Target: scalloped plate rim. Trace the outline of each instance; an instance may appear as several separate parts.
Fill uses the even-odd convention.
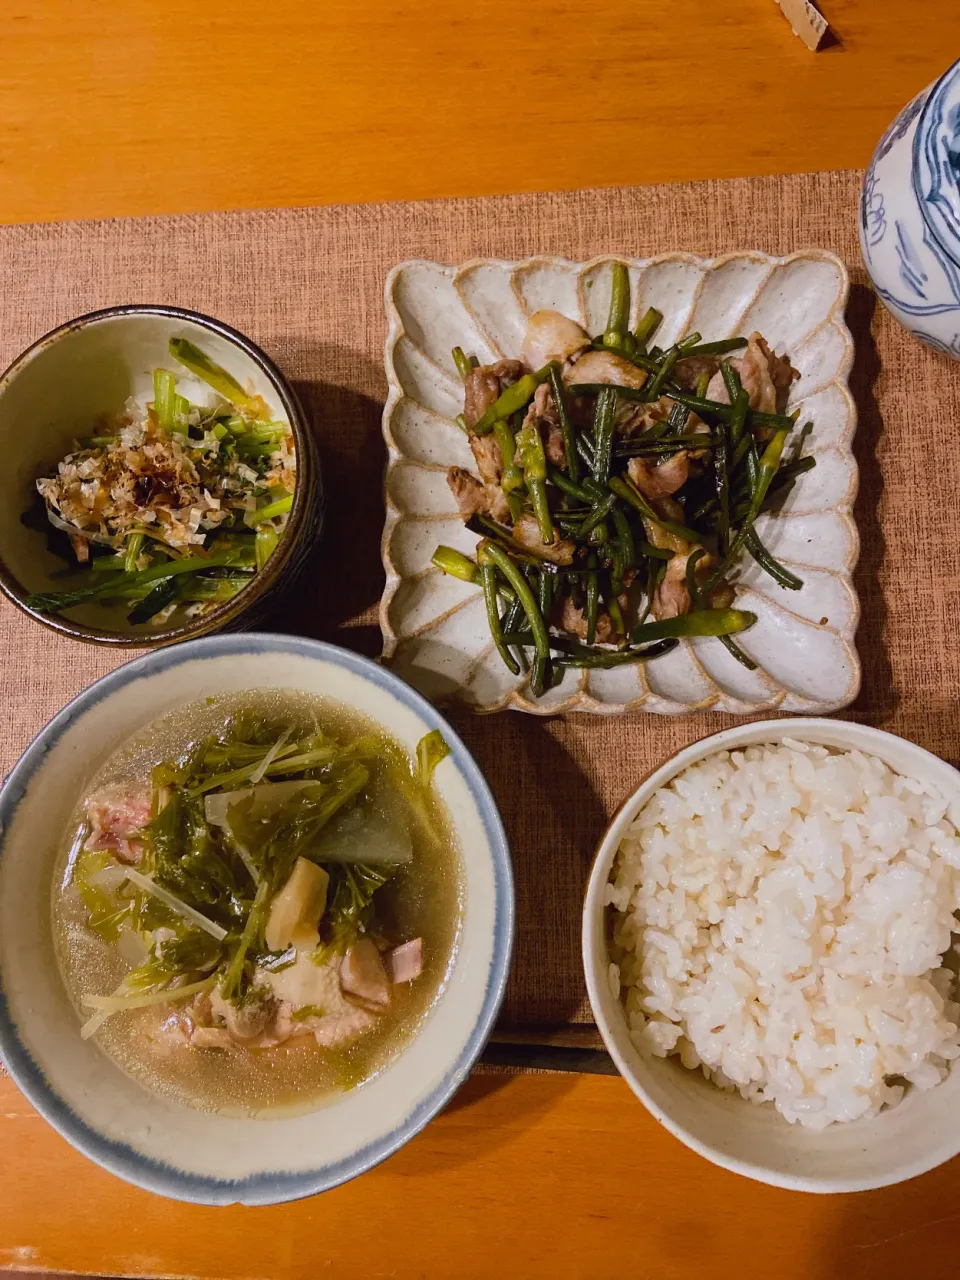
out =
[[[765,262],[771,270],[799,261],[827,261],[836,268],[842,285],[831,307],[804,337],[802,345],[831,324],[844,341],[845,353],[833,377],[805,392],[804,401],[834,385],[838,387],[847,406],[847,417],[843,430],[833,446],[851,463],[851,481],[842,501],[818,514],[834,513],[841,518],[849,537],[849,550],[836,568],[817,566],[819,571],[830,573],[845,585],[853,601],[847,624],[836,633],[845,647],[849,670],[847,687],[838,699],[817,699],[800,694],[763,673],[779,687],[775,695],[755,702],[740,698],[716,685],[712,695],[685,704],[662,696],[647,688],[628,702],[608,702],[594,697],[588,690],[584,672],[576,688],[560,701],[544,705],[525,696],[524,686],[507,690],[501,697],[482,704],[469,700],[461,686],[441,700],[458,703],[481,715],[513,709],[541,717],[577,712],[607,716],[643,712],[672,716],[714,711],[742,717],[767,712],[789,711],[794,714],[828,714],[849,705],[860,691],[862,669],[854,640],[862,609],[853,578],[860,554],[859,532],[852,514],[859,487],[859,470],[851,446],[858,424],[857,408],[848,384],[856,349],[844,316],[850,289],[849,273],[843,259],[828,249],[810,247],[775,256],[756,249],[736,250],[710,257],[676,249],[642,258],[607,252],[582,261],[551,254],[537,254],[521,259],[475,257],[449,265],[429,258],[411,258],[394,265],[385,279],[384,298],[388,329],[383,350],[388,392],[380,422],[388,456],[383,477],[385,516],[381,539],[381,557],[386,579],[379,605],[379,619],[383,640],[382,662],[389,665],[401,642],[389,617],[390,606],[405,578],[394,565],[389,546],[396,526],[412,518],[397,507],[390,493],[390,478],[396,466],[410,464],[393,439],[391,420],[396,406],[405,396],[394,366],[394,352],[401,337],[408,336],[394,299],[395,284],[404,272],[421,267],[440,272],[455,284],[464,275],[479,268],[498,268],[512,272],[537,266],[577,270],[580,276],[591,269],[613,262],[622,262],[637,272],[662,263],[683,262],[710,272],[733,261]],[[746,310],[757,300],[755,293]]]

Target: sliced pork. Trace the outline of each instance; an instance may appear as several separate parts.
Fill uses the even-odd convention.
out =
[[[152,787],[147,783],[114,783],[102,788],[87,798],[86,815],[92,829],[85,843],[85,849],[112,853],[120,860],[132,865],[138,863],[142,854],[142,844],[135,836],[150,820],[152,805]]]

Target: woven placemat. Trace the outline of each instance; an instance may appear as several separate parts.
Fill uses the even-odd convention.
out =
[[[543,251],[582,260],[609,251],[641,256],[674,249],[713,254],[749,247],[780,254],[810,245],[832,249],[848,263],[854,283],[848,317],[858,347],[852,385],[861,418],[856,444],[862,483],[856,514],[864,549],[855,581],[864,607],[858,642],[863,662],[863,691],[852,715],[903,734],[950,760],[960,757],[960,652],[956,643],[960,578],[960,449],[954,444],[960,417],[960,367],[912,342],[877,305],[865,282],[856,243],[858,173],[841,172],[561,194],[0,228],[0,364],[54,325],[90,309],[125,302],[168,302],[209,312],[248,333],[280,363],[297,387],[319,438],[329,503],[328,532],[296,603],[275,619],[276,629],[332,640],[373,656],[380,651],[375,609],[382,585],[380,559],[384,313],[381,293],[386,272],[397,260],[422,256],[450,262],[486,255],[516,258]],[[518,894],[518,947],[500,1028],[559,1028],[589,1019],[579,961],[579,912],[590,856],[612,810],[643,773],[683,745],[731,722],[723,716],[536,719],[512,713],[483,718],[457,711],[452,717],[494,788],[512,843]],[[58,638],[0,605],[1,768],[7,769],[34,733],[66,700],[123,659],[119,656]]]

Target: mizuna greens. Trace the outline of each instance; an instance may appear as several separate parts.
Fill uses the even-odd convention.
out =
[[[55,473],[39,478],[36,487],[44,512],[36,526],[47,529],[50,548],[63,556],[76,572],[76,581],[64,590],[36,593],[27,599],[30,606],[48,614],[93,602],[124,607],[128,624],[163,623],[179,610],[185,617],[200,614],[235,596],[265,564],[275,549],[292,508],[296,477],[295,443],[288,423],[273,420],[265,401],[249,392],[187,339],[172,338],[169,351],[183,369],[218,393],[213,407],[192,403],[177,391],[177,374],[164,368],[153,371],[153,401],[145,407],[131,398],[121,413],[93,435],[76,441],[74,449],[58,463]]]
[[[220,706],[217,700],[185,717],[207,729],[144,771],[142,750],[135,770],[94,788],[85,799],[67,857],[58,912],[72,927],[59,930],[68,985],[86,1017],[81,1035],[107,1034],[116,1014],[154,1018],[147,1038],[195,1057],[199,1051],[220,1050],[234,1059],[312,1037],[318,1051],[336,1054],[372,1037],[381,1042],[393,1024],[435,993],[457,919],[436,919],[436,910],[452,915],[448,882],[456,879],[451,837],[433,786],[434,773],[449,751],[437,730],[423,737],[412,760],[394,740],[366,723],[345,725],[322,704],[289,694]],[[99,962],[88,966],[71,938],[78,924]]]

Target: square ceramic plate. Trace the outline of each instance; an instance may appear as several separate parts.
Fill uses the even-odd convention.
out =
[[[801,591],[784,590],[746,557],[735,575],[738,605],[757,613],[758,622],[737,641],[759,666],[750,673],[713,638],[683,640],[673,652],[650,663],[604,671],[569,671],[560,685],[535,701],[524,678],[506,670],[490,642],[480,590],[434,570],[430,557],[441,542],[471,554],[478,538],[463,527],[445,477],[451,464],[474,469],[472,454],[454,419],[462,409],[462,386],[450,354],[456,344],[485,363],[519,354],[527,315],[540,308],[559,309],[593,333],[603,330],[609,302],[612,257],[581,264],[550,256],[515,262],[478,260],[453,268],[422,260],[399,264],[385,282],[389,330],[385,353],[389,393],[382,421],[388,456],[382,553],[387,579],[380,610],[385,662],[433,700],[455,699],[483,712],[512,708],[545,715],[574,710],[608,714],[637,710],[675,714],[711,708],[741,715],[771,710],[824,714],[850,702],[859,690],[860,667],[853,641],[860,607],[851,582],[860,544],[851,514],[859,479],[851,448],[857,414],[847,385],[854,347],[843,317],[849,284],[843,262],[825,251],[805,250],[781,259],[750,251],[710,260],[679,253],[628,262],[632,288],[633,323],[651,305],[666,316],[657,340],[664,346],[696,329],[709,341],[757,330],[801,372],[788,400],[814,428],[805,445],[818,464],[795,485],[779,511],[763,516],[756,526],[770,551],[805,581]]]

